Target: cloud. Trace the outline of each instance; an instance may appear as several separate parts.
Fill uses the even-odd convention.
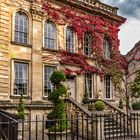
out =
[[[124,16],[128,18],[131,18],[140,19],[140,13],[139,15],[140,11],[140,7],[139,9],[140,5],[140,0],[116,0],[118,1],[114,0],[99,0],[102,2],[115,6],[119,8],[119,13]]]

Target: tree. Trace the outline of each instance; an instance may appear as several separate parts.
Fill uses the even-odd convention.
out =
[[[133,98],[140,98],[140,70],[138,70],[138,71],[134,80],[134,81],[130,86],[131,92],[133,93],[131,93]]]
[[[53,91],[49,93],[48,100],[53,102],[54,106],[52,110],[48,115],[47,118],[50,120],[58,120],[55,122],[50,123],[49,130],[53,132],[53,131],[55,132],[56,131],[60,132],[65,130],[66,128],[66,115],[65,111],[66,109],[65,104],[61,97],[66,94],[67,90],[65,86],[61,83],[64,82],[66,79],[66,77],[64,73],[60,71],[57,71],[53,72],[50,79],[52,84],[53,84],[54,88],[53,86]]]

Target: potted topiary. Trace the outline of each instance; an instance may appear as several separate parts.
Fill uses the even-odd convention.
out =
[[[18,106],[17,110],[18,112],[17,116],[19,120],[20,119],[23,120],[24,118],[24,108],[23,95],[21,93]]]
[[[140,110],[140,101],[136,101],[132,103],[132,109],[135,110]]]
[[[49,93],[48,98],[49,101],[53,102],[54,106],[51,112],[47,115],[48,123],[48,131],[49,129],[48,133],[47,133],[50,140],[53,140],[57,138],[61,139],[57,136],[59,136],[63,134],[64,135],[67,133],[63,132],[66,130],[66,107],[64,101],[61,97],[64,95],[66,95],[67,90],[65,86],[61,83],[64,82],[66,79],[66,77],[64,73],[60,71],[56,71],[54,72],[53,72],[50,78],[51,82],[53,86],[53,91]],[[64,139],[64,140],[67,138],[63,136],[62,136],[62,140]]]
[[[88,107],[89,99],[87,91],[87,89],[85,89],[85,91],[84,96],[82,100],[83,106],[85,106],[87,108]]]
[[[103,111],[105,108],[105,103],[103,101],[99,100],[97,101],[96,101],[94,105],[95,109],[99,111]]]
[[[19,102],[17,110],[18,114],[17,112],[18,122],[18,130],[21,131],[22,129],[22,123],[24,119],[25,116],[24,111],[24,107],[23,96],[24,95],[20,94]]]
[[[84,104],[88,104],[89,102],[88,94],[86,93],[85,92],[82,102]]]

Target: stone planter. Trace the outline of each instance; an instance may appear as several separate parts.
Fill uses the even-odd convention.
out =
[[[22,119],[18,119],[18,131],[22,131],[22,127],[23,123],[24,120]]]
[[[47,132],[48,138],[50,140],[61,140],[59,139],[63,140],[66,140],[66,136],[68,139],[69,133],[70,135],[70,130],[66,131],[60,132]]]
[[[18,119],[18,140],[22,140],[22,130],[23,126],[21,125],[23,125],[23,121],[25,120],[21,119]]]

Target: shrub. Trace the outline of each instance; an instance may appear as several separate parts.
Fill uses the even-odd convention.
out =
[[[140,70],[138,70],[135,78],[134,81],[130,86],[131,91],[132,93],[131,92],[132,97],[136,98],[140,98]]]
[[[133,110],[140,110],[140,101],[135,101],[137,102],[132,103],[132,106]]]
[[[82,101],[84,104],[88,104],[89,103],[89,99],[87,94],[85,93]]]
[[[63,83],[66,79],[66,77],[64,73],[60,71],[54,71],[53,74],[52,74],[50,79],[52,84],[56,86],[59,86],[57,85],[61,84],[62,81]]]
[[[82,101],[84,104],[88,104],[89,102],[88,93],[87,92],[87,88],[85,86],[85,93]]]
[[[54,104],[54,106],[52,110],[48,115],[47,117],[49,120],[53,120],[50,124],[48,127],[49,127],[49,130],[53,132],[54,131],[58,131],[60,132],[65,130],[66,128],[66,116],[65,109],[66,109],[64,101],[60,98],[62,96],[66,94],[67,90],[66,87],[61,83],[64,82],[66,79],[66,77],[63,72],[59,71],[54,71],[56,72],[53,72],[50,79],[52,84],[54,85],[53,91],[49,93],[48,100],[53,102]],[[57,122],[53,121],[56,120],[57,119],[58,121]],[[59,121],[60,120],[61,118],[61,121]]]
[[[18,115],[18,119],[24,119],[24,107],[23,96],[22,93],[19,100],[19,104],[17,110],[18,112],[17,117]]]
[[[105,103],[102,101],[96,101],[95,104],[95,109],[99,111],[100,111],[104,110],[105,106]]]

